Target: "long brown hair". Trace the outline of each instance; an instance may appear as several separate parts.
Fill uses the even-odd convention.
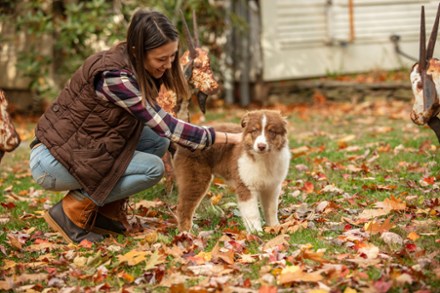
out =
[[[169,20],[166,16],[158,12],[145,9],[138,9],[133,15],[128,29],[126,42],[127,52],[131,63],[135,71],[136,76],[143,98],[151,104],[154,103],[159,91],[153,78],[144,67],[146,55],[148,51],[178,40],[179,36],[177,29]],[[179,56],[175,57],[173,62],[171,68],[166,70],[164,74],[159,80],[165,85],[167,89],[174,91],[178,97],[187,97],[189,93],[187,81],[185,79],[180,65]]]

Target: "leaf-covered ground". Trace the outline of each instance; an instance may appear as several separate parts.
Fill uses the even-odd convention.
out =
[[[42,218],[42,213],[63,197],[62,193],[44,191],[32,180],[28,166],[28,146],[34,123],[28,119],[16,119],[16,125],[24,141],[16,151],[6,155],[0,167],[0,291],[35,292],[341,292],[440,292],[440,203],[439,192],[440,186],[439,145],[429,128],[414,126],[409,118],[410,104],[391,100],[378,100],[359,103],[332,103],[321,100],[313,106],[277,106],[289,120],[289,133],[292,156],[289,175],[285,182],[279,210],[280,226],[267,228],[261,235],[247,235],[241,223],[233,192],[221,180],[216,179],[207,197],[198,209],[192,234],[179,234],[176,229],[175,212],[176,190],[167,194],[164,183],[133,197],[133,215],[148,228],[144,232],[128,237],[109,238],[98,244],[83,242],[78,245],[66,244],[58,234],[50,230]],[[244,109],[210,110],[207,121],[239,121]]]

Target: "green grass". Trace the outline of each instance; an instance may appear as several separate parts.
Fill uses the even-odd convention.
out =
[[[410,105],[379,101],[366,105],[330,104],[324,107],[292,107],[288,114],[290,147],[293,155],[280,202],[280,222],[295,230],[276,233],[268,230],[257,235],[247,235],[242,224],[233,191],[216,185],[211,186],[210,195],[221,195],[222,199],[215,205],[206,197],[197,210],[191,236],[183,236],[178,232],[173,215],[177,200],[176,188],[168,195],[163,182],[133,197],[133,202],[161,200],[164,204],[148,208],[148,217],[157,220],[150,223],[148,232],[127,237],[119,236],[91,246],[66,245],[59,236],[51,231],[42,218],[42,212],[62,198],[64,193],[43,191],[30,176],[28,142],[33,123],[19,125],[26,139],[16,151],[6,154],[0,167],[0,256],[0,289],[21,290],[31,284],[36,291],[51,287],[55,292],[58,288],[51,280],[56,277],[62,280],[64,288],[80,288],[92,291],[103,285],[109,291],[131,290],[135,292],[169,292],[173,283],[182,284],[186,289],[215,291],[220,288],[239,288],[257,291],[263,284],[287,291],[304,292],[320,288],[317,281],[296,280],[285,284],[279,284],[278,278],[284,269],[297,266],[306,274],[318,272],[324,277],[319,281],[336,293],[352,288],[359,292],[386,282],[391,286],[389,292],[435,291],[440,285],[438,277],[440,259],[439,222],[439,145],[430,129],[413,125],[409,119]],[[392,210],[387,214],[369,219],[360,219],[359,215],[365,210],[377,208],[376,204],[395,198],[406,204],[405,210]],[[206,118],[207,122],[218,121],[239,122],[244,109],[210,110]],[[145,260],[133,265],[118,262],[120,257],[135,250],[146,252]],[[380,224],[389,217],[393,226],[374,233],[365,232],[365,225],[372,220]],[[384,232],[392,232],[403,241],[401,245],[391,245],[381,238]],[[146,266],[155,251],[164,259],[147,270]],[[15,280],[15,288],[8,288],[6,284],[20,274],[29,274],[27,279]],[[156,241],[147,240],[148,234],[156,231]],[[81,259],[93,260],[85,266],[77,265]],[[225,255],[213,255],[215,247],[219,247]],[[43,279],[31,279],[38,274],[48,274]],[[415,233],[418,239],[410,239],[410,233]],[[300,154],[294,151],[300,148],[306,151]],[[13,240],[21,240],[20,249]],[[391,113],[398,116],[390,119]]]

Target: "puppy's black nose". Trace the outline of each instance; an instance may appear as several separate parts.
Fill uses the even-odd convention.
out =
[[[258,143],[258,145],[257,146],[260,151],[262,151],[266,150],[267,145],[263,143]]]

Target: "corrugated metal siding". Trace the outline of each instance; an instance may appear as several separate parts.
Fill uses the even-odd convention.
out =
[[[272,3],[271,8],[271,13],[267,17],[262,17],[263,35],[266,28],[271,27],[272,37],[275,37],[283,50],[290,46],[307,47],[314,43],[321,43],[325,40],[327,35],[326,10],[322,0],[318,0],[304,1],[300,0],[294,1],[266,1],[262,0],[262,6],[263,15],[270,12],[264,6],[264,2],[268,2]]]
[[[412,65],[412,61],[403,58],[394,52],[394,47],[390,39],[390,35],[399,35],[401,48],[410,55],[417,56],[418,52],[419,24],[420,20],[420,6],[425,5],[427,34],[429,34],[437,9],[438,1],[395,0],[391,1],[367,0],[353,0],[353,30],[350,30],[349,0],[261,0],[262,38],[262,44],[264,64],[263,76],[264,80],[274,80],[320,76],[330,73],[350,73],[380,68],[388,70]]]

